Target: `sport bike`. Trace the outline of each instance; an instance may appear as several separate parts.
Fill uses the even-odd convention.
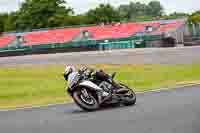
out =
[[[89,111],[93,111],[105,106],[122,105],[128,106],[130,105],[134,105],[136,102],[136,95],[134,91],[127,86],[121,83],[116,83],[114,80],[116,73],[109,75],[108,80],[100,80],[96,78],[95,74],[91,74],[95,71],[93,70],[86,69],[84,70],[79,70],[78,72],[74,72],[66,79],[65,77],[65,80],[69,82],[66,88],[68,93],[73,99],[76,104],[81,108],[84,110]]]

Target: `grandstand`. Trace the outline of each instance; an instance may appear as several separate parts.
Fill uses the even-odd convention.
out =
[[[0,37],[0,48],[2,48],[6,47],[12,42],[16,39],[16,36],[12,35],[2,35],[4,36]]]
[[[108,25],[102,25],[90,26],[74,28],[73,27],[69,28],[50,29],[44,30],[40,30],[24,33],[14,33],[10,34],[8,33],[3,35],[0,39],[0,48],[3,50],[9,50],[10,48],[14,49],[27,48],[31,49],[37,47],[37,49],[42,48],[67,48],[75,46],[77,47],[80,46],[89,46],[89,44],[96,48],[103,48],[99,46],[102,44],[105,45],[110,45],[106,48],[132,48],[136,47],[138,41],[145,43],[149,42],[142,47],[162,47],[163,43],[163,38],[168,38],[173,39],[172,43],[183,43],[183,37],[187,32],[187,24],[185,20],[163,20],[161,21],[150,22],[134,23],[119,23]],[[153,35],[157,40],[151,40]],[[127,39],[128,42],[129,40],[129,44],[123,42]],[[126,45],[128,46],[115,46],[113,45]],[[113,40],[116,43],[112,43]],[[21,38],[20,42],[18,39]],[[109,42],[107,44],[104,42]],[[149,39],[144,38],[150,38]],[[119,41],[122,40],[124,41]]]

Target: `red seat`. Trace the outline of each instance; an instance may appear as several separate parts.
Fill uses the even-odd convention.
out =
[[[134,23],[129,23],[127,24],[110,25],[102,26],[97,26],[85,28],[87,30],[93,35],[93,39],[97,40],[113,38],[119,38],[128,37],[132,35],[137,32],[142,31],[143,31],[144,27],[141,25]]]
[[[80,29],[76,28],[64,28],[66,29],[61,29],[49,30],[44,32],[40,31],[42,32],[36,32],[28,33],[24,35],[25,45],[35,45],[40,44],[57,43],[63,43],[68,42],[72,40],[74,36],[78,35],[80,33]]]

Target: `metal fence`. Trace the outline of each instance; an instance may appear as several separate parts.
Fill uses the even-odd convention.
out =
[[[61,43],[43,44],[27,46],[24,46],[23,44],[15,46],[15,47],[11,45],[11,47],[1,48],[0,50],[0,54],[5,53],[11,53],[9,52],[16,53],[38,53],[36,52],[40,53],[41,51],[45,51],[45,53],[52,52],[58,52],[62,51],[62,52],[66,51],[70,52],[74,50],[79,51],[96,50],[100,50],[119,49],[138,48],[144,48],[149,46],[147,44],[152,41],[159,40],[161,39],[161,36],[155,35],[149,36],[145,36],[139,35],[141,36],[134,36],[126,38],[107,39],[101,40],[93,40],[77,41],[73,41],[65,43]]]

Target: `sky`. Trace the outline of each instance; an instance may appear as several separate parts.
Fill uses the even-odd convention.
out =
[[[68,4],[73,8],[76,14],[80,14],[85,12],[87,11],[91,8],[95,8],[99,3],[108,2],[115,6],[117,6],[121,4],[126,4],[132,1],[139,1],[145,3],[147,3],[152,0],[67,0]],[[171,13],[175,11],[180,12],[185,12],[190,13],[197,10],[200,10],[200,0],[159,0],[164,7],[166,12],[167,13]],[[7,12],[14,11],[18,9],[20,4],[23,0],[0,0],[0,12]]]

